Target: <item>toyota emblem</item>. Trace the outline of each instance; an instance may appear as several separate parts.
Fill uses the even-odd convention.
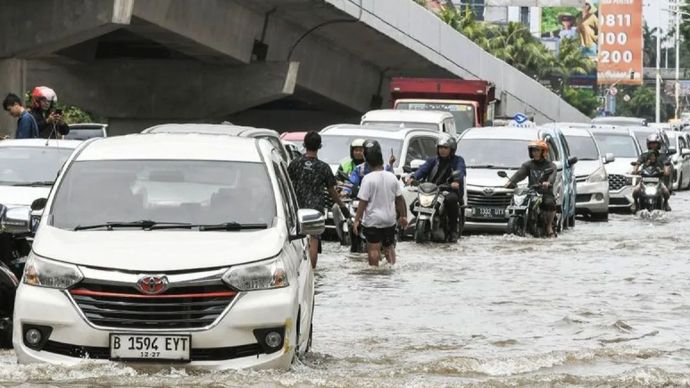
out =
[[[488,188],[488,187],[483,189],[484,194],[488,196],[493,195],[494,191],[492,188]]]
[[[152,295],[160,294],[167,290],[168,286],[168,280],[166,276],[162,275],[147,275],[140,278],[137,283],[137,289],[145,294]]]

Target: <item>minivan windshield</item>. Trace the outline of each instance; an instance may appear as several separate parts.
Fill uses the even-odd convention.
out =
[[[635,144],[635,139],[627,134],[607,134],[599,133],[594,135],[600,149],[603,154],[612,153],[617,158],[636,158],[639,156],[637,148]]]
[[[376,129],[384,130],[388,129],[394,131],[407,128],[412,129],[430,129],[436,131],[440,131],[440,125],[435,123],[412,122],[398,121],[365,121],[361,124],[364,126],[371,127],[377,127]]]
[[[273,190],[265,165],[261,163],[228,161],[165,160],[99,160],[95,161],[78,161],[71,165],[57,189],[51,213],[52,224],[58,228],[70,230],[111,223],[129,223],[148,220],[158,223],[182,223],[196,225],[214,225],[227,223],[272,225],[276,210]]]
[[[395,104],[395,109],[434,111],[445,111],[451,113],[454,118],[457,130],[460,133],[469,128],[475,127],[475,107],[471,103],[453,102],[441,102],[421,101],[411,102],[400,102]]]
[[[566,136],[567,143],[571,152],[571,155],[575,156],[580,160],[597,160],[599,156],[595,141],[592,137],[588,136]]]
[[[49,186],[53,184],[59,170],[74,150],[70,148],[59,148],[47,146],[43,147],[19,147],[0,147],[0,185],[31,186]]]
[[[518,169],[529,158],[528,149],[529,140],[503,139],[459,139],[457,153],[464,158],[467,168],[486,168],[509,169]]]
[[[354,139],[367,139],[366,137],[358,136],[346,136],[322,134],[322,147],[319,151],[318,155],[319,159],[329,164],[334,165],[339,164],[350,157],[350,145]],[[392,151],[399,162],[402,146],[402,141],[397,139],[385,139],[380,138],[376,139],[371,139],[379,142],[385,160],[387,161],[392,149]]]

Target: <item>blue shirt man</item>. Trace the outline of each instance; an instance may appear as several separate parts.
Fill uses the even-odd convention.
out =
[[[38,124],[34,118],[23,106],[18,96],[11,93],[3,100],[3,109],[9,113],[13,117],[17,118],[17,129],[14,137],[18,139],[39,138],[39,133]]]

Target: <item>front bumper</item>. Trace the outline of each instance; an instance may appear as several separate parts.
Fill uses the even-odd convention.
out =
[[[616,209],[618,210],[631,209],[634,203],[632,194],[633,190],[633,186],[625,186],[620,189],[615,191],[609,190],[609,209]]]
[[[577,184],[576,207],[576,212],[579,214],[597,214],[608,213],[609,203],[609,188],[608,181],[605,181],[589,183],[585,181],[578,181]]]
[[[79,363],[85,358],[107,360],[109,356],[109,333],[152,334],[191,334],[191,362],[181,363],[186,367],[212,369],[272,368],[289,369],[295,349],[294,338],[295,322],[298,303],[296,287],[292,285],[281,289],[247,292],[237,294],[224,313],[210,327],[202,329],[185,329],[145,331],[134,329],[110,329],[97,327],[87,321],[66,291],[21,284],[17,291],[14,320],[13,343],[19,363],[48,363],[68,365]],[[284,342],[282,348],[269,354],[262,350],[254,334],[254,329],[284,327]],[[32,349],[24,343],[23,329],[24,325],[39,325],[52,327],[47,343],[41,351]],[[170,365],[170,361],[158,361],[144,360],[140,364],[165,366]]]

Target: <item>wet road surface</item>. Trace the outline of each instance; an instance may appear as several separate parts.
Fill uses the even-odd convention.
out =
[[[601,386],[690,384],[690,193],[686,192],[672,196],[673,213],[660,219],[642,219],[628,215],[612,215],[608,223],[577,222],[576,228],[551,241],[498,235],[464,237],[457,245],[442,244],[419,246],[410,241],[398,244],[398,265],[369,269],[364,256],[354,256],[335,243],[326,243],[318,267],[313,352],[289,371],[244,371],[202,372],[178,367],[159,370],[142,370],[107,362],[86,362],[73,368],[43,365],[17,365],[12,351],[0,351],[0,385],[9,386],[229,386],[292,387],[296,386],[371,387],[484,385],[488,386],[545,385]]]

